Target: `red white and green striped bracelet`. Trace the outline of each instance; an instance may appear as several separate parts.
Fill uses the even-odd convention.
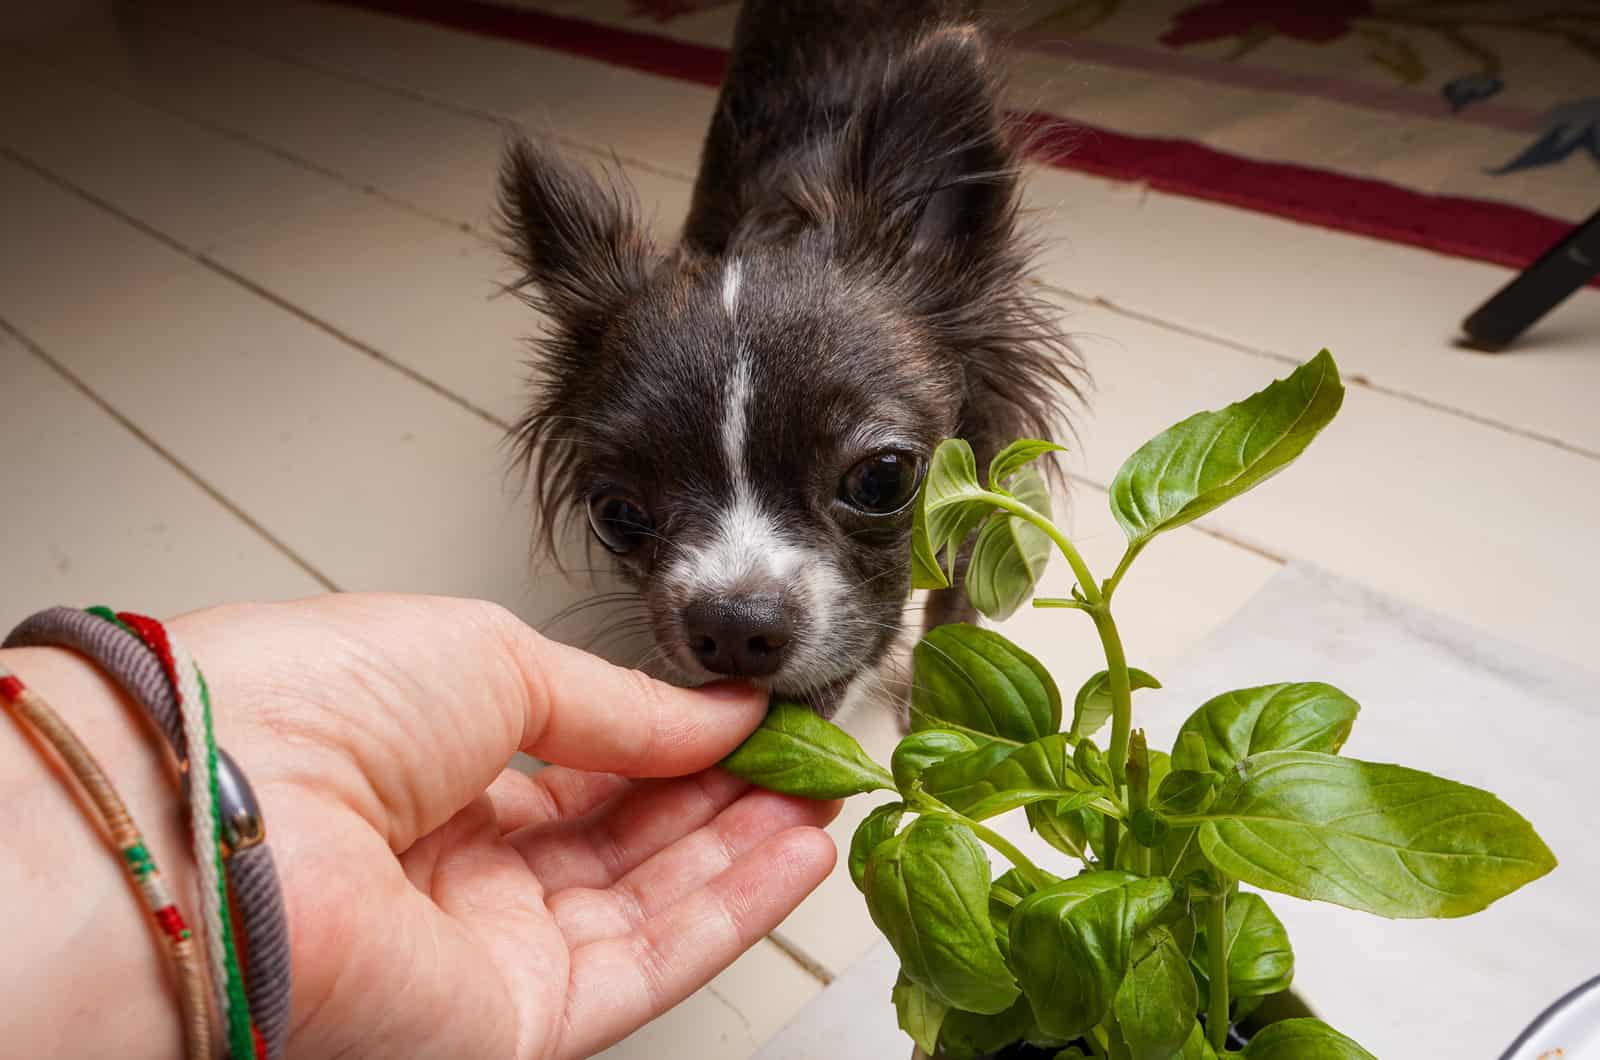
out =
[[[193,1060],[210,1060],[211,1030],[206,1001],[206,977],[204,964],[193,937],[160,872],[140,830],[98,762],[53,708],[4,666],[0,664],[0,700],[33,728],[60,756],[96,808],[125,868],[162,933],[178,971],[186,1056]]]
[[[139,637],[156,656],[171,688],[175,691],[189,754],[185,763],[187,800],[190,811],[190,828],[199,881],[199,893],[215,1001],[227,1029],[230,1055],[235,1058],[265,1056],[264,1048],[251,1021],[229,903],[228,881],[223,868],[219,834],[220,796],[215,779],[217,752],[212,728],[210,698],[204,690],[203,679],[188,653],[175,644],[163,626],[154,619],[128,612],[114,613],[106,608],[88,608],[90,613]]]

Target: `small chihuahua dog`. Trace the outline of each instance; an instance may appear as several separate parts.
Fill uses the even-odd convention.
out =
[[[658,651],[689,682],[729,675],[755,680],[832,715],[857,677],[875,670],[901,628],[909,589],[910,508],[933,448],[948,435],[968,439],[983,467],[998,447],[1021,435],[1048,436],[1077,369],[1051,309],[1026,287],[1032,247],[1018,231],[1020,141],[1000,111],[997,61],[970,4],[946,0],[747,0],[679,246],[665,253],[653,247],[622,178],[598,179],[542,145],[520,140],[507,150],[500,205],[523,296],[549,318],[549,331],[535,348],[535,396],[515,438],[533,476],[544,540],[553,548],[561,516],[581,512],[643,601]],[[923,617],[928,626],[971,617],[958,587],[933,594]]]

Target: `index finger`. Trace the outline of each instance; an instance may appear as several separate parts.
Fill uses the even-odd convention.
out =
[[[678,688],[637,671],[619,667],[582,650],[550,640],[524,626],[510,647],[526,689],[521,750],[542,760],[577,769],[612,772],[637,778],[679,776],[710,767],[735,748],[763,719],[767,698],[765,692],[743,682],[723,682],[697,689]]]

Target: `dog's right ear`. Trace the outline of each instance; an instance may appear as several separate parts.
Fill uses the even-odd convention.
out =
[[[571,343],[581,346],[598,337],[618,309],[645,286],[653,249],[644,225],[640,221],[632,189],[620,174],[608,172],[603,180],[543,144],[520,138],[508,145],[500,173],[499,222],[509,255],[522,271],[514,286],[539,309],[551,315]]]

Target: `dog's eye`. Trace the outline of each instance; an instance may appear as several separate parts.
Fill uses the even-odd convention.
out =
[[[653,536],[653,527],[649,516],[642,507],[626,496],[615,494],[600,494],[589,498],[588,509],[589,521],[594,534],[609,551],[620,555],[636,551],[647,538]]]
[[[841,484],[841,499],[855,509],[871,515],[892,515],[904,509],[916,493],[920,477],[920,461],[913,455],[891,451],[875,454],[857,463],[845,476]]]

